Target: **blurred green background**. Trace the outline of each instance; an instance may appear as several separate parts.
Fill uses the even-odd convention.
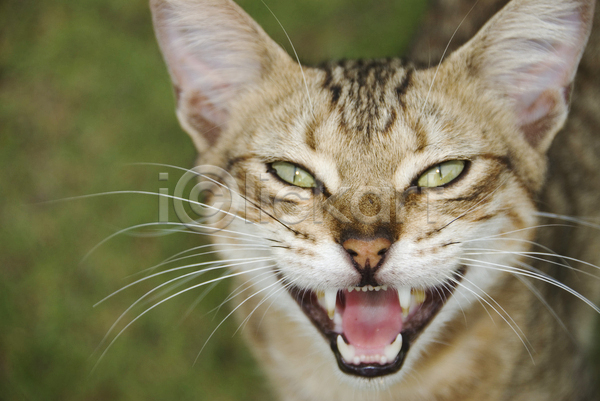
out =
[[[263,400],[271,398],[264,380],[235,331],[238,325],[228,320],[213,337],[195,365],[195,357],[214,328],[227,314],[228,308],[209,314],[228,294],[228,285],[220,285],[188,314],[201,291],[178,297],[145,315],[123,334],[92,373],[99,356],[95,350],[116,318],[141,295],[165,279],[127,290],[95,308],[95,303],[132,280],[130,276],[178,252],[204,243],[200,235],[181,234],[159,237],[122,235],[107,242],[83,261],[85,255],[104,238],[122,228],[157,221],[157,197],[137,195],[116,195],[49,204],[39,202],[115,190],[141,190],[156,192],[166,184],[158,181],[158,172],[175,170],[130,164],[150,162],[192,167],[195,154],[192,144],[176,123],[171,86],[153,35],[147,0],[4,0],[0,2],[0,171],[0,330],[0,400]],[[426,6],[425,0],[383,1],[336,0],[265,0],[289,34],[303,62],[316,63],[332,58],[394,56],[401,55]],[[289,52],[290,46],[278,23],[260,0],[244,0],[239,3]],[[135,308],[129,319],[144,310]]]

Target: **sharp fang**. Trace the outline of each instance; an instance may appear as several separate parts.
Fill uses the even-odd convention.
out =
[[[346,344],[344,340],[341,335],[338,335],[337,340],[337,344],[338,350],[340,353],[342,357],[346,362],[350,363],[354,362],[355,356],[355,350],[353,346],[351,345]]]
[[[412,294],[413,292],[414,299],[416,304],[421,304],[425,301],[426,297],[425,291],[421,289],[413,289]]]
[[[324,299],[325,305],[328,315],[330,319],[333,319],[335,312],[336,304],[337,290],[326,290],[324,295]]]
[[[395,360],[399,353],[402,347],[402,341],[403,343],[402,335],[403,334],[399,333],[396,338],[394,342],[389,345],[386,346],[384,350],[384,355],[388,362],[391,362]]]
[[[326,308],[325,301],[324,302],[325,294],[323,291],[316,291],[317,299],[320,305],[324,308]]]
[[[411,298],[411,288],[409,287],[402,287],[398,289],[398,294],[400,305],[402,309],[402,313],[404,318],[408,316],[410,309],[412,299]]]

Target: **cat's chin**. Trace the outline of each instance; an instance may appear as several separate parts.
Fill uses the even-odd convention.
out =
[[[400,371],[411,346],[452,295],[457,284],[467,269],[462,266],[451,279],[439,286],[422,289],[399,289],[384,285],[380,286],[351,287],[338,290],[320,291],[302,290],[292,285],[286,285],[289,292],[312,323],[329,343],[341,371],[348,374],[368,378],[380,377]]]

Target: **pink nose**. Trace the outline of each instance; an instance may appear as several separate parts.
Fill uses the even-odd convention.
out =
[[[377,266],[385,253],[392,244],[389,240],[380,237],[369,241],[365,241],[356,239],[350,239],[345,241],[342,245],[346,251],[350,254],[361,269],[368,267],[372,268]]]

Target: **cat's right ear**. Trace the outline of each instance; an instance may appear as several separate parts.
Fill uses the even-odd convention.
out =
[[[591,30],[595,0],[513,0],[492,18],[478,33],[475,37],[453,55],[449,66],[460,64],[459,71],[467,71],[470,76],[477,77],[483,88],[505,103],[513,116],[516,127],[531,146],[541,152],[546,152],[554,136],[565,122],[569,106],[571,86]]]
[[[265,77],[270,69],[281,67],[281,63],[292,64],[290,58],[240,7],[230,0],[150,0],[156,35],[174,85],[177,99],[177,115],[181,125],[191,136],[197,149],[202,152],[215,143],[226,124],[235,101]]]

